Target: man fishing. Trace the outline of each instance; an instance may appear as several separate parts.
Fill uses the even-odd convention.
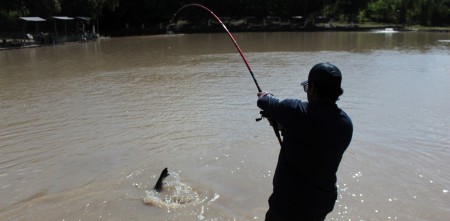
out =
[[[336,102],[343,93],[341,86],[342,76],[340,70],[334,65],[330,63],[319,63],[313,67],[309,73],[308,80],[301,84],[307,94],[308,103],[294,98],[280,101],[272,95],[266,92],[259,92],[257,104],[262,110],[263,116],[269,118],[272,124],[278,124],[278,129],[282,132],[283,140],[273,181],[273,192],[269,199],[269,209],[266,215],[265,221],[288,221],[293,220],[300,221],[323,221],[328,213],[332,211],[337,198],[336,173],[343,154],[351,142],[353,127],[350,117],[336,105]]]

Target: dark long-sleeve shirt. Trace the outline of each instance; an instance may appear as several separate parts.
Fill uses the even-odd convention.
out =
[[[257,105],[263,110],[265,115],[278,122],[282,128],[283,141],[273,181],[273,192],[269,199],[270,209],[286,217],[297,219],[308,219],[323,218],[332,211],[337,197],[336,174],[343,154],[349,145],[352,137],[353,128],[351,120],[348,115],[334,104],[327,102],[303,102],[299,100],[289,99],[281,101],[269,95],[258,99]]]

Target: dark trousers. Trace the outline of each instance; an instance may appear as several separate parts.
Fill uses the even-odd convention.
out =
[[[277,212],[270,209],[266,212],[265,221],[324,221],[325,219],[325,217],[321,218],[309,218],[287,217],[282,214],[278,213]]]

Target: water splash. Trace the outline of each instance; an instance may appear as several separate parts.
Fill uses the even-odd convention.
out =
[[[163,208],[174,209],[182,207],[186,205],[194,205],[202,203],[206,201],[208,197],[203,198],[187,184],[181,182],[179,175],[175,172],[170,171],[170,175],[171,179],[163,182],[163,187],[162,191],[158,192],[155,190],[147,190],[146,195],[143,199],[144,203],[150,205]],[[213,198],[207,202],[212,202],[219,198],[219,194],[215,194]]]

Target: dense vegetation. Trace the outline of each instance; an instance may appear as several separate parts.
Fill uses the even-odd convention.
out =
[[[235,18],[249,16],[260,18],[268,16],[278,16],[282,18],[288,18],[294,16],[300,16],[314,18],[321,17],[335,21],[354,22],[363,22],[367,21],[402,24],[408,25],[417,24],[431,26],[443,26],[450,25],[450,0],[327,0],[193,0],[72,0],[0,0],[0,27],[4,29],[20,16],[39,16],[44,18],[57,15],[74,16],[87,16],[100,20],[103,27],[114,28],[119,26],[124,27],[126,23],[131,26],[150,25],[166,23],[177,9],[186,3],[200,3],[212,9],[218,16]],[[190,13],[193,18],[202,13]]]

